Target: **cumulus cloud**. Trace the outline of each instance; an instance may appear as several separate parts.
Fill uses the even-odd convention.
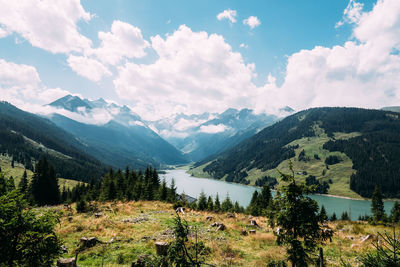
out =
[[[199,132],[207,133],[211,134],[215,134],[218,133],[223,132],[229,129],[230,128],[223,124],[220,124],[216,125],[202,125],[199,130]]]
[[[4,31],[9,32],[16,32],[31,43],[32,45],[54,53],[67,53],[72,51],[81,52],[91,47],[91,40],[80,34],[76,23],[79,21],[89,21],[91,17],[90,13],[86,12],[81,5],[79,0],[64,1],[62,0],[47,0],[43,1],[37,0],[24,0],[16,1],[0,0],[0,25],[3,30],[3,34],[0,33],[0,38],[6,35]]]
[[[343,13],[343,19],[336,23],[335,28],[337,28],[341,26],[346,23],[358,23],[361,18],[363,6],[365,6],[361,3],[359,3],[354,0],[350,0],[348,4]]]
[[[361,13],[356,20],[350,22],[355,24],[353,32],[353,40],[347,41],[343,46],[335,46],[331,48],[318,46],[310,50],[302,50],[288,57],[285,80],[282,86],[278,88],[272,79],[259,92],[268,103],[284,103],[297,110],[318,106],[353,106],[375,108],[391,105],[398,105],[400,101],[400,54],[393,51],[398,51],[400,47],[400,2],[396,0],[378,1],[371,11]],[[263,104],[259,103],[256,107],[261,108]]]
[[[26,110],[31,110],[31,105],[39,105],[53,101],[69,93],[68,91],[58,88],[48,88],[42,85],[39,75],[35,67],[23,64],[18,64],[0,59],[0,100],[5,100]]]
[[[135,110],[149,120],[156,119],[149,116],[162,117],[180,112],[201,113],[205,111],[214,112],[220,112],[229,107],[241,108],[247,105],[248,95],[254,86],[251,81],[255,74],[253,64],[245,64],[241,54],[233,51],[230,45],[226,43],[222,36],[215,34],[210,35],[205,32],[194,32],[184,24],[171,35],[167,35],[164,39],[158,35],[151,38],[151,46],[159,57],[153,64],[136,64],[129,62],[118,68],[118,77],[113,81],[117,93],[121,98],[130,99],[135,102]]]
[[[116,65],[121,62],[122,58],[140,58],[146,55],[145,49],[150,45],[147,41],[143,39],[142,33],[140,29],[130,24],[117,20],[113,22],[111,28],[111,32],[99,32],[98,37],[101,42],[100,46],[90,52],[98,57],[102,62],[107,64]]]
[[[227,9],[217,15],[217,19],[221,21],[221,20],[226,19],[228,19],[231,23],[235,23],[236,21],[237,11],[235,10]]]
[[[112,74],[102,63],[94,59],[83,56],[80,56],[70,55],[67,60],[68,63],[72,70],[73,70],[79,75],[96,82],[100,81],[103,76],[111,76]]]
[[[259,19],[255,16],[252,16],[248,17],[249,18],[243,20],[243,24],[246,25],[247,25],[252,29],[253,29],[258,26],[262,24],[261,23]]]

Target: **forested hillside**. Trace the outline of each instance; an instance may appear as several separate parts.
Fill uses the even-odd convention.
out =
[[[19,109],[6,102],[0,102],[0,153],[10,155],[13,159],[13,161],[21,163],[28,169],[32,170],[34,165],[41,157],[46,156],[50,162],[54,165],[57,170],[57,175],[66,178],[87,181],[92,178],[100,178],[107,170],[106,166],[84,152],[85,146],[81,143],[72,135],[59,128],[54,124],[48,120]]]
[[[329,137],[323,148],[330,151],[339,151],[344,153],[353,161],[353,168],[357,171],[350,177],[350,188],[362,196],[371,197],[375,185],[379,185],[386,197],[400,197],[400,124],[398,113],[388,111],[370,110],[355,108],[314,108],[297,113],[265,129],[256,135],[218,157],[206,166],[203,170],[218,179],[243,183],[247,182],[248,171],[255,168],[264,171],[276,168],[282,161],[295,156],[296,145],[288,145],[294,141],[306,137],[314,137],[322,131]],[[359,134],[342,139],[335,139],[335,133],[355,133]],[[326,164],[329,169],[329,160]],[[333,164],[341,164],[339,161]]]

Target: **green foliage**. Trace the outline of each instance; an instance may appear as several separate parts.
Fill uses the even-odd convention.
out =
[[[79,213],[83,213],[87,212],[88,208],[87,202],[86,202],[84,198],[81,198],[76,204],[76,211]]]
[[[330,220],[331,221],[336,221],[337,220],[337,216],[335,212],[331,215]]]
[[[222,203],[221,206],[221,210],[224,212],[232,211],[233,209],[233,205],[231,200],[230,198],[228,193],[225,199]]]
[[[340,163],[342,160],[342,159],[335,155],[331,155],[329,156],[325,159],[325,163],[328,165],[332,165]]]
[[[361,261],[364,267],[400,267],[400,241],[398,237],[396,237],[396,232],[394,227],[393,235],[389,235],[386,231],[384,234],[378,233],[378,236],[382,241],[374,244],[375,248],[375,251],[367,253],[361,257]]]
[[[328,220],[328,216],[325,208],[324,205],[322,205],[320,210],[319,217],[320,215],[320,220],[323,221],[324,221]]]
[[[28,189],[28,183],[27,174],[26,170],[25,170],[18,186],[19,189],[21,193],[26,194]]]
[[[207,210],[209,211],[213,211],[214,209],[214,205],[213,200],[211,196],[209,196],[207,202]]]
[[[207,208],[207,198],[204,192],[202,191],[201,191],[198,201],[197,208],[202,211],[206,210]]]
[[[204,263],[205,259],[204,256],[210,253],[209,248],[206,248],[203,242],[199,242],[197,236],[197,231],[195,227],[195,231],[190,235],[194,237],[194,241],[190,240],[189,237],[190,230],[187,221],[181,219],[178,213],[174,221],[174,234],[175,240],[171,242],[168,250],[168,259],[173,266],[185,267],[186,266],[196,266],[200,267]]]
[[[315,185],[315,192],[318,193],[323,194],[327,194],[330,186],[329,186],[328,182],[324,181],[321,184],[321,181],[316,179],[316,177],[312,175],[309,175],[306,179],[306,185],[309,186]]]
[[[23,195],[16,190],[14,190],[0,197],[0,266],[51,266],[60,253],[60,242],[53,230],[58,220],[53,213],[49,212],[38,214],[29,209]]]
[[[269,176],[263,176],[263,177],[256,180],[255,185],[258,186],[263,187],[261,186],[267,185],[272,188],[274,188],[278,183],[276,179],[276,178]]]
[[[274,202],[276,212],[269,214],[271,227],[279,226],[279,233],[277,239],[277,244],[287,246],[288,259],[290,260],[293,266],[307,266],[308,262],[312,262],[312,254],[315,250],[318,243],[322,242],[326,237],[323,233],[320,224],[322,221],[319,215],[319,210],[317,202],[306,195],[312,193],[312,188],[302,183],[297,183],[295,179],[291,161],[289,167],[292,172],[291,174],[285,174],[280,172],[282,180],[288,183],[282,187],[280,193],[276,195]]]
[[[400,204],[397,200],[394,204],[393,209],[392,207],[390,218],[393,223],[399,223],[400,221]]]
[[[341,216],[341,220],[350,220],[350,217],[347,211],[343,211],[345,212],[342,212]]]
[[[35,167],[35,171],[30,184],[29,188],[29,192],[32,203],[40,206],[45,205],[52,205],[60,203],[60,193],[58,184],[58,180],[56,177],[56,172],[53,166],[48,162],[46,158],[41,158]]]
[[[383,197],[380,190],[379,186],[376,186],[372,197],[371,210],[373,218],[373,220],[376,222],[383,221],[385,214],[384,208]]]
[[[221,206],[218,193],[217,193],[214,204],[214,211],[216,212],[220,212],[221,210]]]

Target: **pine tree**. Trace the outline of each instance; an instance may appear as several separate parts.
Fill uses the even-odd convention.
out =
[[[390,218],[393,223],[399,223],[400,221],[400,204],[397,200],[394,204],[393,209],[392,207]]]
[[[334,212],[330,218],[330,221],[336,221],[337,220],[337,216],[335,212]]]
[[[272,195],[270,187],[268,185],[264,185],[261,192],[260,197],[260,201],[261,209],[267,209],[267,208],[269,204],[271,199],[272,199]]]
[[[176,200],[176,191],[177,189],[175,185],[175,180],[173,179],[171,180],[169,196],[168,198],[170,202],[175,202]]]
[[[214,211],[217,212],[221,211],[221,207],[218,193],[217,193],[214,204]]]
[[[323,241],[326,237],[323,232],[320,225],[321,221],[318,211],[318,203],[306,195],[313,193],[313,187],[308,186],[303,183],[297,183],[294,174],[292,162],[290,160],[289,165],[292,174],[286,174],[279,172],[283,181],[287,183],[281,187],[282,194],[277,194],[275,201],[278,208],[276,213],[271,213],[270,223],[272,227],[278,226],[280,229],[277,239],[278,245],[283,245],[287,246],[288,258],[294,267],[299,266],[306,266],[311,260],[311,256],[316,249],[318,243]]]
[[[202,210],[202,211],[207,209],[207,198],[204,192],[202,191],[201,191],[198,201],[197,209]]]
[[[53,205],[59,203],[60,193],[58,184],[58,180],[56,177],[55,170],[53,166],[49,164],[46,158],[42,158],[36,165],[34,174],[32,178],[32,181],[29,187],[29,192],[32,202],[41,205]]]
[[[213,200],[211,196],[209,196],[207,202],[207,210],[209,211],[213,211],[214,209],[214,205]]]
[[[260,214],[260,195],[256,189],[253,194],[248,208],[248,212],[253,216],[259,216]]]
[[[347,211],[344,211],[341,216],[341,220],[350,220],[350,219],[349,215]]]
[[[26,170],[25,170],[22,177],[18,187],[19,187],[20,192],[24,194],[26,194],[27,193],[28,185],[27,173]]]
[[[320,211],[319,215],[321,220],[321,221],[325,221],[329,219],[328,218],[324,205],[322,205]]]
[[[8,193],[9,192],[16,189],[15,186],[15,184],[13,176],[11,176],[7,179],[6,184]]]
[[[225,212],[232,211],[233,209],[233,205],[231,200],[229,196],[229,194],[227,194],[226,199],[222,202],[221,206],[221,210]]]
[[[165,180],[164,178],[161,184],[160,190],[159,197],[161,201],[166,201],[168,196],[168,190],[167,185]]]
[[[374,192],[372,196],[371,210],[373,217],[373,219],[375,222],[382,221],[384,218],[385,213],[384,210],[383,196],[382,195],[379,187],[377,186],[375,186],[375,188]]]

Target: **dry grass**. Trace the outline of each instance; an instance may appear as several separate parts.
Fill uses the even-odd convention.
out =
[[[72,257],[81,237],[90,237],[94,236],[106,243],[113,238],[114,242],[107,244],[101,244],[80,253],[78,262],[80,266],[99,266],[103,260],[105,266],[129,266],[139,255],[146,254],[155,255],[155,242],[160,240],[167,241],[172,241],[171,229],[175,215],[170,204],[158,202],[142,202],[112,203],[99,203],[98,208],[104,215],[97,219],[93,214],[77,214],[74,208],[70,211],[62,206],[53,208],[59,210],[61,217],[60,223],[56,230],[60,237],[70,250],[62,257]],[[212,251],[207,257],[207,263],[213,264],[217,266],[266,266],[269,261],[286,259],[285,248],[277,245],[273,230],[268,225],[267,219],[263,217],[251,218],[256,220],[260,227],[256,228],[249,226],[249,216],[237,213],[235,218],[229,218],[223,213],[218,214],[194,211],[188,211],[181,217],[197,228],[199,238]],[[328,241],[323,247],[328,266],[339,266],[342,259],[354,266],[359,265],[358,258],[360,254],[372,249],[371,241],[360,242],[365,235],[391,230],[382,226],[373,226],[362,223],[341,221],[328,224],[335,232],[332,243]],[[227,230],[217,232],[205,218],[210,215],[214,217],[213,221],[225,223]],[[257,234],[241,235],[241,229],[255,229]],[[124,219],[145,218],[145,220],[135,223],[125,223]],[[68,217],[72,217],[72,221],[69,221]]]

